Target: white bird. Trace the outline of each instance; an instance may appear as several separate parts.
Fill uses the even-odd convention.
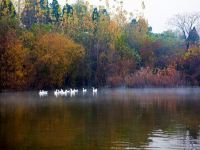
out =
[[[97,93],[97,88],[92,87],[93,91],[93,93]]]
[[[70,93],[70,90],[67,90],[68,93]]]
[[[74,96],[75,94],[75,90],[70,89],[70,97]]]
[[[70,89],[70,94],[75,94],[75,90],[74,89]]]
[[[47,96],[48,95],[48,91],[40,90],[39,93],[40,96]]]
[[[54,92],[54,94],[56,97],[59,96],[59,90],[56,89]]]
[[[65,94],[71,93],[70,92],[70,90],[65,90]]]
[[[61,88],[60,93],[62,95],[66,94],[65,93]]]
[[[57,89],[54,91],[54,95],[58,94],[58,90]]]
[[[54,94],[56,97],[61,96],[65,96],[71,91],[65,90],[65,91],[61,89],[62,90],[57,90],[57,88],[54,92]]]
[[[74,89],[75,93],[78,93],[78,89]]]
[[[88,92],[86,91],[88,90],[83,88],[82,92],[83,90],[83,94],[84,93]]]

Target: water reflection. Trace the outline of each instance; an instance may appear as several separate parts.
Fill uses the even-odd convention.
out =
[[[16,150],[21,149],[25,150],[34,149],[49,149],[56,150],[71,149],[69,150],[78,149],[141,149],[200,149],[200,89],[154,89],[110,90],[100,90],[96,96],[89,92],[84,95],[82,93],[73,97],[59,97],[55,98],[52,91],[47,97],[39,97],[37,92],[7,93],[0,94],[0,145],[1,149],[9,149]]]

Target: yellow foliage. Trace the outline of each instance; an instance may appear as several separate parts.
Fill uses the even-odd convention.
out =
[[[192,48],[191,48],[185,53],[183,58],[186,60],[192,56],[199,56],[200,54],[200,47],[194,47]]]
[[[4,38],[4,41],[6,38],[6,42],[4,44],[0,44],[2,45],[1,50],[2,50],[1,54],[1,58],[0,62],[1,66],[0,72],[1,84],[2,82],[1,88],[5,89],[7,88],[16,89],[20,89],[25,88],[26,80],[26,72],[24,67],[24,63],[27,56],[27,52],[26,49],[23,48],[22,44],[17,38],[15,31],[11,31],[8,31]]]
[[[116,39],[117,38],[121,35],[122,29],[118,26],[117,22],[111,21],[110,22],[108,28],[112,36],[112,38]]]
[[[35,75],[37,79],[38,83],[34,83],[40,87],[47,86],[60,86],[63,84],[65,76],[69,71],[70,70],[70,66],[75,62],[83,58],[84,56],[84,49],[81,45],[77,44],[66,36],[56,33],[48,33],[39,38],[39,39],[36,45],[36,48],[34,52],[34,56],[36,57],[35,68]]]

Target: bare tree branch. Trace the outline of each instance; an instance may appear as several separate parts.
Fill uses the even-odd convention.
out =
[[[192,27],[197,27],[197,29],[200,22],[200,12],[196,12],[194,13],[190,13],[178,14],[174,16],[174,17],[169,20],[169,24],[174,27],[181,31],[183,35],[185,40],[186,40],[189,34],[189,32],[194,28]]]

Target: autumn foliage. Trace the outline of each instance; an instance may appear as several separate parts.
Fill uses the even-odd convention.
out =
[[[198,32],[190,32],[190,45],[188,51],[184,50],[185,43],[177,33],[173,31],[168,31],[158,34],[152,32],[152,29],[145,18],[140,16],[128,20],[128,13],[123,8],[123,3],[115,2],[116,6],[114,9],[109,6],[96,8],[81,0],[71,5],[67,4],[61,7],[57,0],[53,0],[51,4],[46,0],[28,0],[20,14],[17,14],[14,6],[10,0],[0,1],[0,79],[0,90],[15,89],[39,89],[44,88],[49,89],[70,87],[97,86],[101,87],[106,86],[116,87],[120,86],[135,87],[170,87],[186,85],[200,85],[199,47]],[[196,38],[193,40],[194,34]]]
[[[26,85],[27,77],[26,79],[27,71],[25,70],[25,66],[24,66],[27,55],[27,50],[24,48],[22,43],[17,36],[17,34],[15,28],[15,22],[9,19],[2,19],[0,22],[1,29],[0,30],[1,31],[0,38],[0,78],[1,88],[4,89],[10,88],[13,89],[22,89],[27,86]],[[11,27],[7,24],[13,24],[13,27]]]
[[[38,38],[33,52],[30,52],[31,56],[34,61],[32,62],[33,66],[32,74],[34,79],[33,78],[33,83],[32,83],[34,87],[56,87],[56,86],[60,87],[64,84],[64,80],[66,76],[70,73],[70,69],[73,64],[78,62],[76,61],[80,61],[84,56],[84,48],[80,45],[77,44],[72,40],[64,35],[63,35],[56,33],[47,33]]]
[[[176,87],[186,85],[186,83],[183,78],[183,74],[181,72],[177,71],[175,67],[173,66],[168,66],[167,68],[163,69],[151,69],[150,67],[142,68],[138,71],[133,74],[126,76],[125,80],[125,84],[129,87]]]
[[[199,45],[197,46],[195,46],[191,48],[184,54],[179,62],[179,69],[184,71],[184,72],[186,75],[186,80],[192,84],[193,85],[200,85],[200,49]]]

